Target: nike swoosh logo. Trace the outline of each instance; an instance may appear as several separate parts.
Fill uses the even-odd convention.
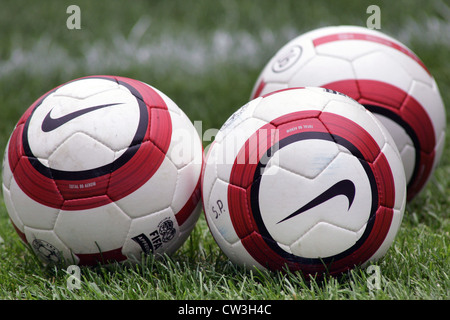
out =
[[[349,210],[353,202],[355,195],[356,189],[355,191],[355,186],[353,182],[349,180],[343,180],[338,182],[325,191],[296,211],[285,218],[281,220],[276,224],[278,224],[289,219],[294,217],[327,201],[337,196],[342,195],[346,196],[349,202],[348,210]]]
[[[110,103],[112,104],[107,104],[94,106],[79,110],[57,118],[52,118],[51,115],[53,108],[48,112],[42,123],[42,131],[49,132],[53,130],[78,117],[93,111],[111,106],[117,105],[123,103]]]

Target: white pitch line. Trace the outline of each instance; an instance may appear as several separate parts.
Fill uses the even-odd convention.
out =
[[[229,66],[245,64],[253,68],[263,67],[272,54],[291,39],[308,30],[299,31],[292,27],[286,27],[280,30],[261,29],[257,35],[246,31],[233,32],[219,29],[207,36],[197,34],[194,29],[181,30],[177,33],[162,34],[153,30],[150,17],[142,16],[128,35],[118,34],[111,35],[110,39],[100,38],[93,42],[81,42],[83,55],[73,57],[63,45],[52,40],[48,34],[36,39],[29,49],[25,49],[20,44],[16,44],[9,58],[0,61],[0,79],[10,77],[19,72],[31,77],[42,77],[58,74],[68,78],[75,73],[97,74],[126,71],[131,67],[150,66],[154,74],[166,74],[178,69],[189,75],[203,75],[219,67]],[[407,45],[412,42],[426,47],[436,45],[450,48],[450,21],[441,20],[435,17],[430,17],[422,21],[409,20],[398,34],[393,36]],[[67,32],[84,32],[67,30]]]

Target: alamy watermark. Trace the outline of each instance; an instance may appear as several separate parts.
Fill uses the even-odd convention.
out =
[[[79,266],[77,265],[69,265],[67,269],[66,270],[67,274],[69,275],[66,282],[67,289],[71,291],[72,292],[74,292],[81,289],[82,287],[81,274],[81,270]],[[102,292],[98,286],[93,282],[88,282],[87,285],[90,288],[99,293],[103,293]]]
[[[66,12],[69,16],[66,21],[67,29],[72,30],[76,29],[77,30],[81,29],[81,8],[77,5],[69,5],[66,10]],[[381,8],[377,5],[369,5],[366,10],[366,13],[371,15],[366,19],[366,27],[369,29],[381,29]]]
[[[66,283],[67,289],[73,292],[77,291],[82,289],[81,270],[78,265],[69,265],[66,270],[68,277]],[[381,274],[381,270],[380,266],[376,265],[369,265],[366,269],[367,274],[369,274],[366,281],[367,288],[371,291],[381,290],[381,284],[383,279]],[[93,289],[98,292],[101,292],[100,288],[93,282],[90,282],[86,284],[89,288]]]
[[[69,16],[66,21],[66,23],[67,29],[72,30],[77,29],[81,29],[81,10],[79,6],[77,5],[69,5],[66,10],[66,13],[70,15]]]
[[[370,291],[379,290],[381,289],[381,282],[382,278],[380,268],[378,265],[370,265],[366,268],[366,272],[371,275],[367,278],[367,286]]]
[[[366,12],[368,14],[372,14],[367,18],[366,23],[366,27],[369,29],[381,29],[381,10],[379,6],[377,5],[371,5],[367,7]]]

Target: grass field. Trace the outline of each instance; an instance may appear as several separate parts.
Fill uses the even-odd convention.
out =
[[[218,128],[239,107],[246,103],[259,72],[271,56],[285,43],[299,34],[321,26],[347,24],[365,26],[368,15],[365,9],[372,3],[381,7],[381,31],[390,34],[406,44],[422,59],[436,79],[447,108],[447,124],[450,116],[450,3],[443,1],[301,1],[239,0],[103,1],[30,1],[2,0],[0,14],[0,149],[4,150],[8,137],[20,116],[33,101],[48,90],[71,79],[90,74],[113,74],[139,79],[157,87],[174,100],[192,120],[202,120],[203,129]],[[42,267],[30,250],[21,243],[9,220],[3,200],[0,195],[0,299],[245,299],[293,300],[364,299],[425,299],[448,300],[450,296],[449,251],[450,241],[450,129],[447,129],[445,150],[439,167],[424,192],[407,206],[402,226],[394,243],[383,260],[377,263],[380,287],[374,289],[369,285],[373,274],[364,269],[357,268],[340,278],[306,281],[298,274],[285,274],[242,270],[231,264],[215,243],[202,216],[190,237],[179,251],[159,262],[147,257],[141,265],[81,268],[81,288],[72,291],[68,287],[69,274],[63,269]],[[75,3],[81,8],[81,30],[70,30],[66,27],[67,7]]]

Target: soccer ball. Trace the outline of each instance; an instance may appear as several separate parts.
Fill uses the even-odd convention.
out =
[[[90,76],[71,81],[48,92],[33,103],[20,119],[9,140],[3,162],[3,195],[10,218],[21,239],[30,246],[45,263],[91,265],[128,261],[140,261],[142,254],[170,254],[179,248],[191,232],[201,211],[200,181],[203,156],[201,141],[191,121],[173,101],[154,87],[136,80],[117,76]]]
[[[294,39],[281,48],[264,68],[252,91],[252,98],[283,88],[302,86],[321,86],[344,93],[357,101],[374,113],[392,135],[401,154],[407,180],[408,200],[412,199],[423,189],[433,172],[441,157],[444,145],[446,121],[445,110],[436,82],[421,60],[408,48],[396,40],[378,31],[352,26],[338,26],[321,28],[304,34]]]
[[[284,89],[253,100],[235,112],[221,128],[207,154],[203,171],[202,184],[203,205],[207,222],[213,236],[221,249],[236,264],[252,268],[275,270],[301,270],[305,275],[324,274],[338,275],[358,265],[363,266],[382,257],[391,245],[401,223],[406,203],[406,183],[401,159],[391,136],[372,114],[352,99],[330,89],[309,87]]]

